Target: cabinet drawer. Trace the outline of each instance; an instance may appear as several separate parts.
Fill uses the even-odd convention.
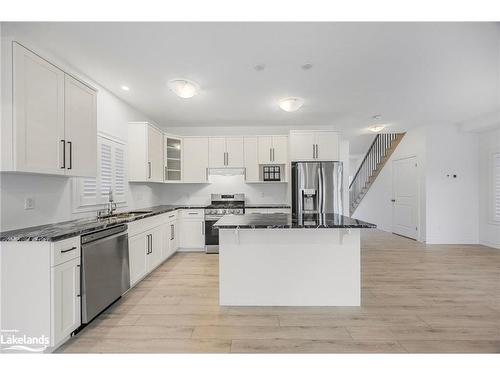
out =
[[[170,212],[166,214],[167,220],[167,222],[171,222],[177,220],[178,215],[177,211],[172,211],[174,212]]]
[[[51,266],[55,266],[63,263],[70,260],[80,257],[81,252],[80,243],[80,236],[74,237],[53,243],[51,251]]]
[[[186,210],[182,210],[181,215],[182,218],[185,219],[203,219],[204,217],[204,210],[202,209],[184,209]]]

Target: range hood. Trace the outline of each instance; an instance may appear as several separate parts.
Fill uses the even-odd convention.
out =
[[[208,174],[210,175],[229,176],[244,175],[245,173],[245,168],[209,168],[208,170]]]

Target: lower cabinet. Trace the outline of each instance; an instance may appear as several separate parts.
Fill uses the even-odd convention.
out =
[[[145,234],[139,234],[129,238],[129,257],[130,279],[131,286],[135,284],[146,275],[147,263],[147,239]]]
[[[52,268],[52,283],[53,305],[52,323],[54,339],[56,345],[68,336],[81,325],[81,300],[80,277],[80,257],[58,265]]]
[[[181,223],[180,238],[180,242],[179,247],[183,249],[190,250],[203,250],[205,245],[204,220],[200,219],[184,219]]]

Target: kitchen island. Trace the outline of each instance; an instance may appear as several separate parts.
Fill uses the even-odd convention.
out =
[[[219,304],[225,306],[360,306],[361,300],[360,263],[360,228],[374,228],[375,225],[337,214],[306,214],[297,216],[288,214],[255,214],[227,215],[220,219],[214,226],[219,229]]]

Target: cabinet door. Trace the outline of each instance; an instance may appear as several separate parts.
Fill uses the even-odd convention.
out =
[[[192,137],[184,138],[183,145],[183,182],[190,183],[204,183],[208,182],[207,170],[208,166],[208,137]]]
[[[80,258],[75,258],[52,268],[53,275],[52,279],[53,305],[53,325],[54,341],[53,345],[55,346],[72,333],[76,329],[81,325],[81,311],[80,306],[81,302],[80,291]]]
[[[226,166],[226,141],[224,137],[209,137],[209,168],[222,168]]]
[[[204,221],[198,220],[183,220],[181,227],[180,247],[184,249],[200,249],[204,248],[205,241],[204,230]]]
[[[147,257],[147,266],[146,268],[148,273],[150,272],[160,264],[162,260],[163,248],[163,239],[162,226],[160,226],[155,228],[149,232],[149,253]]]
[[[64,174],[63,157],[64,123],[64,72],[15,42],[13,48],[13,112],[15,149],[15,168],[19,171],[54,174]]]
[[[226,137],[226,166],[234,168],[244,168],[244,144],[243,137]]]
[[[267,164],[271,163],[272,153],[272,137],[270,136],[259,136],[258,139],[258,160],[260,164]]]
[[[334,161],[339,161],[339,137],[338,133],[332,132],[322,132],[316,134],[317,155],[316,156],[317,160]]]
[[[138,282],[141,278],[145,276],[146,272],[147,245],[148,240],[146,234],[139,234],[129,238],[129,256],[130,278],[131,286]]]
[[[272,160],[274,164],[286,164],[288,161],[288,136],[274,136],[272,140],[273,146],[273,155],[272,153],[273,158]]]
[[[96,114],[96,92],[92,89],[70,76],[65,75],[65,126],[66,156],[65,160],[66,166],[66,175],[77,176],[95,177],[97,172],[97,137]]]
[[[170,249],[171,242],[170,239],[171,234],[170,229],[170,225],[168,224],[162,224],[161,228],[162,240],[162,252],[161,261],[163,261],[169,257],[172,252]]]
[[[314,160],[314,146],[316,142],[316,138],[314,133],[290,133],[290,155],[292,161],[303,161]]]
[[[255,182],[259,181],[259,171],[258,148],[258,141],[257,137],[244,137],[244,163],[246,172],[245,177],[247,182]]]
[[[148,181],[161,182],[163,181],[164,170],[163,167],[163,137],[161,132],[152,126],[147,126],[148,144],[148,154],[147,177]]]

